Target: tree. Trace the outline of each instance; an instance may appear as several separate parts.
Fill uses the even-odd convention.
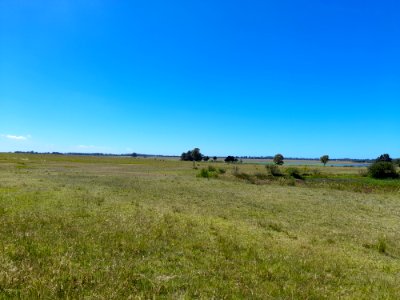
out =
[[[214,162],[217,161],[217,157],[215,155],[213,158]]]
[[[207,162],[210,158],[209,156],[205,156],[204,155],[203,160]]]
[[[188,152],[183,152],[181,155],[181,160],[186,161],[193,161],[193,159],[192,152],[190,151],[186,151]]]
[[[284,158],[282,154],[276,154],[273,159],[273,162],[277,165],[283,165],[284,163]]]
[[[228,163],[233,162],[237,162],[237,158],[236,158],[233,156],[228,156],[225,158],[225,162]]]
[[[192,151],[193,160],[196,161],[201,161],[203,159],[203,155],[201,153],[199,148],[194,148]]]
[[[326,165],[326,164],[329,160],[329,156],[328,155],[324,155],[320,157],[320,161],[324,164],[325,167]]]
[[[392,162],[392,160],[389,155],[390,154],[383,154],[379,156],[376,160],[376,161],[387,162]]]
[[[190,150],[181,154],[181,160],[186,161],[200,161],[203,159],[203,155],[201,153],[199,148],[195,148],[192,150]]]

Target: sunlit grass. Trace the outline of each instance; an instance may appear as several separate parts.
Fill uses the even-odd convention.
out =
[[[376,190],[361,192],[350,188],[343,190],[324,184],[316,186],[296,182],[292,187],[284,182],[270,181],[259,175],[260,184],[249,184],[247,180],[235,177],[232,165],[215,164],[216,169],[223,167],[227,172],[218,174],[218,178],[197,178],[201,169],[211,164],[200,163],[197,170],[193,169],[192,163],[157,159],[114,158],[20,155],[2,155],[0,157],[0,298],[99,298],[104,299],[147,298],[293,298],[297,299],[324,298],[344,298],[361,299],[382,298],[397,299],[400,295],[400,224],[398,220],[400,213],[399,193]],[[358,178],[358,171],[342,168],[321,167],[320,173],[339,178],[347,176]],[[263,166],[251,165],[238,165],[239,171],[253,176],[267,172]],[[387,184],[365,178],[372,185]]]

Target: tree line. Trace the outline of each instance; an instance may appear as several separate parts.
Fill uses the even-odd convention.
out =
[[[396,165],[400,165],[400,159],[393,160],[389,154],[383,154],[373,161],[373,162],[368,168],[368,173],[370,177],[377,178],[396,178],[400,177],[396,170]],[[199,148],[194,148],[193,150],[189,150],[181,154],[181,160],[184,161],[194,161],[192,162],[206,161],[210,160],[210,156],[206,156],[201,153]],[[273,162],[276,166],[280,166],[284,164],[284,156],[278,152],[273,158]],[[230,155],[223,160],[227,163],[235,163],[239,161],[238,157]],[[330,161],[329,155],[322,155],[320,158],[320,162],[325,166]],[[217,157],[213,156],[213,161],[217,161]]]

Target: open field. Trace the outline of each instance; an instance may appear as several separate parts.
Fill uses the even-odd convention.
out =
[[[281,178],[273,180],[263,175],[266,171],[264,166],[255,164],[229,165],[222,163],[202,163],[194,170],[192,163],[175,160],[11,154],[0,154],[0,299],[15,298],[76,298],[103,299],[195,298],[302,299],[338,298],[343,299],[400,299],[400,180],[374,180],[360,175],[361,168],[335,167],[300,167],[304,180]],[[210,165],[224,169],[216,178],[198,178],[200,170]]]

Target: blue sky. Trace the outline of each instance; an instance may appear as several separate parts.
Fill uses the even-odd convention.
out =
[[[0,151],[31,150],[38,151],[178,154],[198,146],[207,155],[273,155],[278,152],[288,157],[318,157],[326,153],[332,157],[373,158],[385,152],[400,158],[400,3],[396,1],[219,1],[215,0],[195,1],[39,1],[0,0]]]

